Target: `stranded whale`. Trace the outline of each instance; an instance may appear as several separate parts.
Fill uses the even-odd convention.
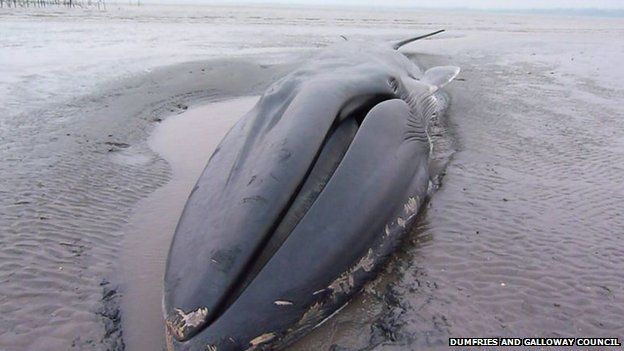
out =
[[[189,198],[179,221],[170,250],[165,275],[164,308],[169,349],[177,350],[252,350],[279,349],[321,323],[346,303],[373,275],[412,223],[428,191],[430,145],[427,133],[427,122],[444,109],[447,101],[440,89],[458,74],[459,68],[450,66],[436,67],[423,71],[397,50],[400,46],[428,35],[389,44],[360,44],[349,41],[327,48],[311,61],[270,86],[257,103],[229,132],[211,157]]]

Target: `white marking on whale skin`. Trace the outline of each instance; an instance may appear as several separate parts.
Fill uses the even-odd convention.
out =
[[[417,215],[420,201],[420,197],[416,195],[408,198],[407,202],[403,204],[403,213],[405,214],[405,218],[401,217],[397,217],[395,225],[393,221],[387,224],[384,228],[384,237],[389,236],[394,233],[393,230],[397,226],[405,229],[410,221]]]
[[[404,206],[404,211],[408,216],[416,213],[418,209],[419,196],[415,196],[417,197],[409,197],[407,202]]]
[[[339,292],[344,293],[349,293],[354,286],[354,278],[353,274],[360,269],[366,272],[370,272],[374,266],[375,261],[374,258],[374,253],[371,247],[366,254],[353,266],[344,272],[329,285],[328,288],[331,289],[334,294]]]
[[[193,329],[205,325],[208,312],[208,308],[202,307],[188,313],[185,313],[182,309],[174,308],[175,316],[166,320],[166,323],[172,333],[179,339],[185,338],[188,332]]]
[[[311,295],[316,295],[321,293],[325,291],[326,289],[324,288],[319,290],[318,290],[312,293],[314,294]]]
[[[216,346],[214,345],[207,345],[206,347],[206,351],[216,351],[218,350]]]
[[[205,320],[208,313],[208,308],[204,307],[197,309],[194,311],[187,313],[180,309],[176,308],[174,309],[181,318],[181,323],[188,327],[196,327],[202,324]]]
[[[331,289],[333,294],[340,293],[338,292],[345,293],[349,293],[353,285],[352,271],[353,270],[349,269],[342,274],[331,283],[328,287],[328,289]]]
[[[278,300],[274,301],[274,304],[280,306],[288,306],[293,305],[293,302],[286,300]]]
[[[429,181],[428,184],[427,189],[427,193],[430,194],[435,190],[436,190],[436,185],[431,181]]]
[[[265,333],[258,336],[251,340],[250,343],[251,347],[246,350],[253,350],[259,345],[266,342],[270,341],[275,338],[276,334],[273,332],[269,332],[271,333]]]
[[[372,248],[369,248],[368,252],[367,253],[354,268],[354,270],[356,270],[360,268],[367,272],[371,271],[374,265],[374,254]]]
[[[399,217],[397,219],[397,224],[402,228],[406,228],[406,222],[403,218]]]
[[[354,276],[355,272],[362,270],[369,273],[373,268],[375,263],[375,258],[373,249],[369,248],[366,254],[354,265],[341,274],[325,289],[321,289],[313,293],[314,296],[330,288],[332,293],[329,298],[331,300],[336,301],[337,294],[349,294],[355,285]],[[300,330],[310,325],[314,321],[319,319],[324,310],[324,302],[317,301],[306,311],[297,323],[296,327],[289,329],[289,332]],[[323,319],[312,327],[313,329],[319,326],[329,319],[345,307],[348,304],[346,303],[327,317]]]

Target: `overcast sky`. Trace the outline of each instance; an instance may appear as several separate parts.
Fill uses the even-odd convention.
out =
[[[584,9],[588,8],[605,9],[624,9],[624,0],[143,0],[141,2],[191,3],[269,3],[294,4],[337,5],[389,6],[412,7],[439,7],[443,8],[456,7],[482,9],[541,9],[564,8],[579,8]]]

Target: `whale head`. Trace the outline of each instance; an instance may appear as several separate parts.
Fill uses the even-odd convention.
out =
[[[429,145],[426,122],[441,109],[435,93],[459,74],[459,68],[451,66],[436,67],[423,71],[396,49],[410,41],[385,46],[346,42],[326,49],[311,61],[271,85],[253,108],[231,129],[213,154],[189,197],[178,224],[168,256],[165,279],[164,312],[168,331],[175,349],[193,349],[197,345],[210,349],[252,349],[288,338],[314,326],[336,310],[370,275],[377,263],[390,252],[389,233],[402,231],[414,217],[427,189]],[[336,283],[346,272],[351,272],[347,278]]]

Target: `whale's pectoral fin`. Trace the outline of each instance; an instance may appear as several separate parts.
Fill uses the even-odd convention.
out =
[[[460,73],[460,68],[455,66],[437,66],[427,70],[421,80],[421,82],[428,84],[432,87],[432,92],[436,91],[452,81]]]

